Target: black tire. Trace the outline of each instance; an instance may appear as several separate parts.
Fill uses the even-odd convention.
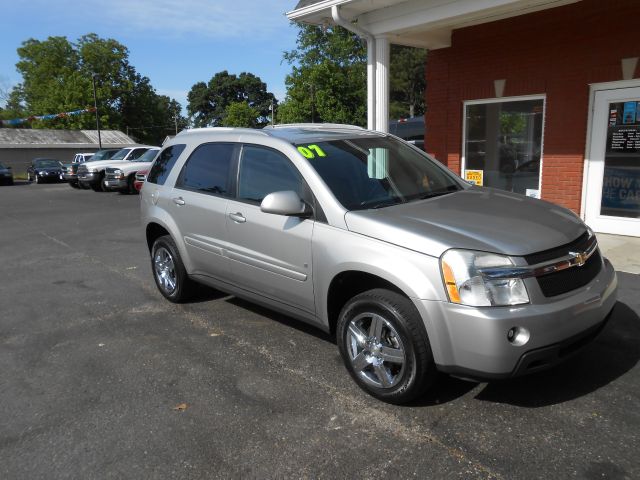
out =
[[[104,192],[108,192],[109,190],[105,182],[106,180],[105,173],[104,171],[100,173],[99,185],[100,191]]]
[[[135,172],[128,177],[127,182],[127,188],[126,193],[133,195],[134,194],[138,194],[138,192],[135,188],[134,184],[135,178]]]
[[[169,235],[164,235],[155,240],[151,250],[151,266],[154,279],[157,287],[161,294],[170,301],[174,303],[181,303],[190,299],[195,292],[195,283],[189,278],[176,246],[173,240]],[[164,262],[168,256],[171,262]]]
[[[338,347],[346,367],[352,377],[363,390],[382,401],[395,404],[403,404],[418,398],[434,383],[437,373],[425,327],[417,309],[408,298],[396,292],[385,289],[372,289],[354,297],[345,304],[339,316],[336,332]],[[374,335],[375,325],[379,325],[378,333]]]
[[[103,192],[102,187],[101,189],[101,184],[91,184],[90,187],[94,192]]]
[[[76,181],[69,181],[68,184],[69,184],[71,188],[78,189],[80,188],[79,183]]]

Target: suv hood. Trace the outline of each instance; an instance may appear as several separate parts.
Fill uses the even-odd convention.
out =
[[[548,202],[494,189],[474,187],[435,198],[387,207],[375,210],[349,211],[345,216],[347,227],[351,231],[429,255],[438,257],[449,248],[462,248],[520,256],[564,245],[576,239],[587,229],[584,223],[570,211]]]
[[[106,167],[117,167],[121,165],[126,165],[132,162],[126,160],[100,160],[94,161],[85,162],[81,165],[85,165],[87,169],[91,170],[93,169],[97,169],[101,170]]]

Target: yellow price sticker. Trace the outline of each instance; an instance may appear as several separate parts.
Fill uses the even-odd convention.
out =
[[[481,186],[483,186],[483,170],[465,170],[465,180],[470,183],[474,185]]]

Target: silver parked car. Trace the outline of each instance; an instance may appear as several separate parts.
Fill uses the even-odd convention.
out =
[[[354,127],[331,125],[291,125],[258,130],[213,128],[184,131],[168,142],[153,164],[141,193],[142,219],[157,288],[170,302],[187,300],[196,281],[270,307],[333,333],[347,369],[360,387],[381,400],[401,404],[418,397],[434,382],[437,370],[465,378],[498,379],[530,373],[555,365],[595,337],[602,329],[616,301],[617,280],[611,264],[600,255],[595,235],[573,212],[550,203],[503,191],[471,186],[420,150],[392,136]]]

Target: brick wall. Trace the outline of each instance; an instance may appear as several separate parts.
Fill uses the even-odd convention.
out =
[[[640,56],[640,45],[636,25],[640,16],[640,0],[584,0],[574,4],[453,31],[451,48],[429,51],[426,74],[427,84],[426,143],[428,151],[454,171],[460,173],[462,134],[463,101],[495,97],[494,79],[507,79],[503,97],[539,94],[546,94],[542,184],[542,198],[579,212],[588,115],[589,84],[622,80],[621,58]]]

